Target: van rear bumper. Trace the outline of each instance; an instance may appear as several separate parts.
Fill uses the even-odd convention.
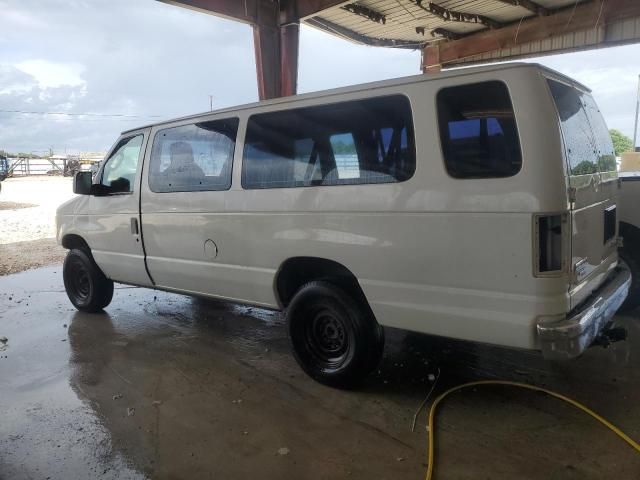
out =
[[[614,269],[606,281],[581,305],[568,314],[566,318],[558,320],[557,317],[546,319],[537,323],[537,330],[539,345],[545,358],[550,359],[568,359],[576,357],[583,353],[592,343],[605,326],[609,322],[626,298],[631,282],[631,272],[624,266],[620,265]]]

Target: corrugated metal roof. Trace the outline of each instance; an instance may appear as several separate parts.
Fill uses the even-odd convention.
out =
[[[480,23],[447,20],[429,10],[431,3],[448,11],[486,17],[489,21],[501,24],[512,24],[537,15],[535,12],[520,5],[513,5],[504,0],[435,0],[434,2],[413,0],[360,0],[346,5],[341,5],[324,10],[312,17],[304,20],[308,24],[360,43],[369,43],[376,44],[376,40],[388,41],[389,46],[393,46],[393,39],[401,46],[410,47],[447,39],[438,29],[444,29],[455,35],[463,36],[490,28]],[[568,8],[590,0],[532,0],[538,5],[552,11],[557,9]],[[372,13],[371,18],[361,12],[348,11],[349,5],[366,8]],[[384,17],[384,24],[379,21],[380,17],[372,14],[377,14]]]

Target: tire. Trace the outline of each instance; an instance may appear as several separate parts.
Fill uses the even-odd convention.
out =
[[[631,286],[630,287],[627,298],[619,310],[622,312],[628,312],[637,308],[640,304],[640,260],[635,252],[623,248],[618,251],[620,259],[625,263],[631,272],[632,278]]]
[[[289,337],[294,355],[299,365],[309,376],[326,385],[339,388],[352,388],[361,382],[380,362],[384,345],[384,331],[377,323],[369,307],[362,301],[358,301],[333,284],[325,281],[313,281],[300,288],[293,298],[286,312],[286,319]]]
[[[65,259],[63,267],[63,279],[66,292],[72,304],[80,311],[92,313],[98,312],[110,304],[113,296],[114,286],[112,281],[106,277],[89,254],[83,250],[77,249],[72,249],[68,253]]]

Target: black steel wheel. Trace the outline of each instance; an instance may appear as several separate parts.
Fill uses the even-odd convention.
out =
[[[383,330],[377,323],[368,306],[346,294],[342,289],[328,282],[322,281],[314,281],[303,286],[296,294],[288,307],[286,315],[289,336],[296,360],[304,371],[319,382],[339,388],[349,388],[355,386],[377,366],[381,358],[384,342]]]
[[[112,301],[114,287],[113,282],[105,276],[88,253],[83,250],[77,249],[72,249],[68,253],[65,259],[63,269],[63,279],[66,292],[71,302],[78,310],[88,312],[96,312],[100,311]]]

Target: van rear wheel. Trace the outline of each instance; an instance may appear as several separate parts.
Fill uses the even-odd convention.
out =
[[[106,277],[89,254],[80,249],[72,249],[68,253],[65,259],[63,267],[63,279],[66,292],[71,302],[78,310],[92,313],[100,311],[110,303],[113,297],[114,285],[112,281]]]
[[[338,388],[352,388],[364,379],[378,364],[381,358],[384,344],[384,334],[367,305],[354,299],[337,286],[325,281],[314,281],[303,286],[294,296],[287,310],[286,317],[289,336],[296,360],[306,373],[321,383]]]
[[[640,305],[640,259],[632,252],[624,248],[623,248],[618,251],[620,259],[624,262],[631,272],[632,278],[631,285],[626,299],[620,308],[620,312],[628,312],[634,309]]]

